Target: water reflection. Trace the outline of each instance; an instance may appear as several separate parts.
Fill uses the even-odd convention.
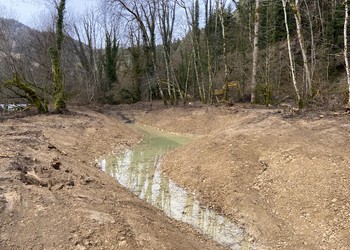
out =
[[[16,111],[21,110],[27,107],[29,105],[25,104],[0,104],[0,112],[1,110],[10,111]]]
[[[159,131],[148,129],[141,129],[144,135],[144,139],[142,143],[131,150],[127,150],[121,155],[108,157],[100,162],[102,169],[111,175],[122,185],[127,188],[140,197],[158,208],[163,210],[168,216],[192,225],[218,242],[233,249],[242,249],[244,242],[244,231],[226,218],[216,213],[212,210],[201,205],[193,194],[189,193],[184,189],[178,186],[159,171],[159,167],[162,155],[168,150],[179,146],[185,143],[189,139],[171,135],[163,135]]]

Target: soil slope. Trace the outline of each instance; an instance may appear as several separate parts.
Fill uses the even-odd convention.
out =
[[[188,226],[169,219],[160,211],[153,208],[138,199],[116,183],[113,179],[101,171],[95,160],[100,156],[132,146],[140,140],[140,135],[111,117],[86,109],[79,108],[69,115],[43,115],[27,116],[0,120],[0,249],[162,249],[220,249],[222,248],[204,238]]]
[[[163,163],[162,168],[172,179],[192,192],[197,193],[201,200],[229,217],[243,226],[251,237],[251,241],[257,242],[261,249],[350,249],[350,149],[348,145],[350,138],[350,116],[344,112],[323,114],[311,113],[298,115],[274,109],[247,109],[241,106],[229,107],[210,107],[164,108],[154,105],[149,107],[135,106],[125,113],[137,122],[157,127],[162,130],[196,136],[191,143],[168,154]],[[128,107],[119,107],[109,112],[119,114]]]

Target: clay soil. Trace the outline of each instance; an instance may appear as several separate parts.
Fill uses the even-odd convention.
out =
[[[215,243],[211,242],[187,225],[180,223],[168,218],[160,211],[143,202],[122,187],[113,179],[99,169],[96,159],[104,155],[117,152],[138,142],[142,138],[139,134],[112,117],[85,108],[71,108],[72,112],[64,115],[33,115],[24,113],[8,115],[2,114],[0,118],[0,250],[17,249],[223,249]]]
[[[145,110],[141,107],[125,111],[120,106],[115,113],[127,113],[137,122],[153,126],[171,132],[192,135],[192,142],[169,153],[163,161],[162,170],[176,182],[190,191],[196,193],[203,203],[212,207],[240,225],[246,232],[248,241],[258,244],[258,249],[350,249],[350,115],[344,111],[334,112],[305,112],[293,113],[292,111],[240,105],[229,107],[195,106],[165,109],[160,106],[154,105]]]
[[[149,125],[165,131],[188,135],[193,138],[190,143],[167,154],[162,163],[162,170],[181,186],[196,194],[201,201],[223,214],[244,228],[248,241],[258,245],[258,249],[350,249],[350,147],[350,115],[344,111],[324,113],[310,112],[296,114],[283,110],[237,105],[230,107],[218,107],[197,105],[186,107],[164,107],[159,103],[141,103],[134,105],[106,106],[95,111],[85,108],[72,108],[72,113],[64,115],[35,115],[1,119],[0,127],[0,249],[221,249],[189,226],[167,218],[163,213],[137,198],[100,170],[96,161],[99,157],[135,145],[141,138],[139,134],[124,123],[136,123]]]

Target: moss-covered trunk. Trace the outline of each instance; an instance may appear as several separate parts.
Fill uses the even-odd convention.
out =
[[[54,86],[54,112],[61,113],[66,110],[66,104],[64,87],[62,74],[61,69],[61,63],[62,45],[64,37],[63,29],[64,23],[64,16],[65,6],[66,0],[61,0],[57,8],[57,12],[56,35],[56,42],[55,47],[50,49],[50,53],[52,61],[53,74]]]
[[[19,76],[17,75],[11,80],[6,82],[5,85],[10,88],[14,86],[15,87],[21,90],[25,94],[19,94],[19,95],[27,100],[29,104],[30,104],[34,105],[37,109],[39,113],[47,113],[48,111],[47,102],[43,98],[38,95],[34,88],[29,84],[21,80]]]

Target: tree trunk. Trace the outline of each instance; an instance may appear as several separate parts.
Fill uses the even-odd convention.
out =
[[[306,93],[307,95],[311,95],[312,84],[311,80],[311,76],[308,63],[308,60],[305,47],[302,31],[301,22],[301,14],[299,8],[299,1],[295,0],[295,3],[293,3],[289,2],[293,9],[295,21],[296,21],[297,33],[298,39],[300,46],[302,54],[303,59],[303,63],[306,76]]]
[[[207,61],[208,81],[208,102],[211,104],[213,104],[213,88],[212,71],[211,54],[209,40],[209,29],[207,29],[205,40],[206,44],[207,52]],[[207,26],[209,23],[209,18],[212,10],[211,9],[211,1],[207,0],[206,0],[205,5],[205,22]]]
[[[314,31],[312,17],[312,15],[309,9],[308,3],[306,2],[305,2],[307,14],[308,15],[310,31],[311,49],[311,62],[310,77],[312,82],[312,80],[314,75],[316,64],[316,49]]]
[[[47,113],[48,111],[47,102],[43,98],[39,96],[35,90],[27,83],[21,80],[19,76],[15,75],[14,79],[6,82],[4,86],[14,86],[24,92],[24,95],[20,94],[17,94],[20,96],[26,99],[30,104],[34,105],[39,113]]]
[[[347,78],[348,88],[348,105],[350,105],[350,72],[348,54],[348,50],[347,33],[347,29],[348,25],[349,15],[348,10],[349,12],[348,0],[345,0],[345,11],[344,30],[344,57],[345,61]]]
[[[176,3],[175,1],[171,3],[169,0],[158,1],[158,16],[160,29],[160,33],[162,38],[164,54],[164,58],[166,70],[166,75],[167,89],[170,100],[171,105],[177,104],[176,86],[171,84],[171,77],[172,73],[171,68],[171,44],[172,42],[174,25],[176,12]]]
[[[223,96],[224,101],[228,101],[228,64],[227,60],[226,43],[226,39],[225,28],[223,12],[225,7],[223,2],[218,0],[217,0],[217,4],[219,13],[219,17],[222,30],[222,34],[223,44],[222,43],[223,49],[224,68],[224,98]]]
[[[287,13],[286,6],[287,0],[282,0],[284,15],[286,29],[287,35],[287,42],[289,57],[291,71],[294,89],[295,89],[297,100],[298,105],[300,106],[301,104],[301,100],[299,90],[297,84],[295,73],[295,71],[293,59],[291,48],[290,35],[289,30]]]
[[[207,103],[205,89],[203,81],[203,73],[201,65],[200,41],[200,35],[201,33],[199,25],[199,14],[200,16],[199,8],[199,4],[198,0],[193,1],[192,16],[192,24],[193,40],[195,56],[195,60],[196,76],[198,87],[200,98],[202,103]]]
[[[256,77],[257,71],[258,53],[258,49],[259,29],[259,0],[256,0],[255,15],[254,33],[253,50],[253,54],[252,71],[251,90],[251,103],[255,103],[256,101]]]
[[[62,112],[67,110],[66,107],[64,87],[63,83],[63,79],[61,69],[61,53],[64,36],[63,32],[64,20],[65,0],[61,0],[57,8],[57,12],[56,35],[56,42],[55,47],[50,49],[52,62],[54,83],[55,90],[54,91],[54,112],[58,113],[62,113]]]
[[[178,4],[184,9],[187,21],[187,22],[190,32],[191,40],[190,38],[191,43],[193,60],[194,74],[196,81],[195,81],[197,86],[193,86],[195,87],[193,88],[198,87],[198,91],[199,97],[202,103],[206,102],[205,97],[205,90],[202,86],[200,76],[200,68],[199,41],[200,37],[199,20],[199,8],[198,1],[192,1],[192,9],[190,14],[189,16],[188,9],[184,0],[183,0]]]

